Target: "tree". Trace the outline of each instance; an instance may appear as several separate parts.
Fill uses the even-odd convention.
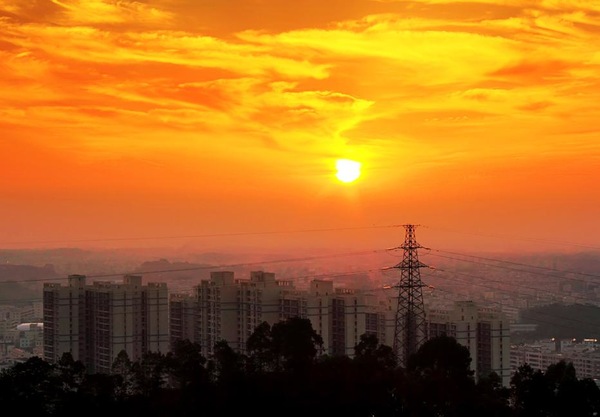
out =
[[[477,415],[496,417],[503,417],[511,415],[511,409],[509,405],[510,389],[502,385],[502,379],[497,373],[492,372],[486,376],[480,376],[476,385],[476,394],[474,403],[474,407]]]
[[[211,361],[210,362],[215,381],[227,382],[240,378],[244,369],[244,360],[243,356],[234,351],[224,339],[215,344]]]
[[[323,342],[321,337],[313,329],[310,320],[297,317],[293,317],[286,320],[275,323],[272,327],[265,322],[258,326],[246,342],[253,374],[249,375],[246,396],[253,398],[258,407],[255,412],[265,416],[280,415],[285,408],[288,415],[314,415],[316,397],[312,391],[315,381],[310,379],[315,363],[316,355]]]
[[[443,335],[428,340],[420,347],[418,351],[409,358],[407,367],[409,371],[421,376],[435,375],[450,379],[465,380],[472,380],[474,372],[470,368],[471,358],[468,348],[459,344],[455,338],[449,336]]]
[[[0,406],[4,409],[18,410],[22,414],[41,416],[52,415],[56,409],[61,398],[60,394],[62,386],[53,365],[38,357],[32,357],[21,363],[17,363],[12,367],[0,373]]]
[[[215,397],[214,399],[216,414],[221,415],[234,415],[239,409],[239,403],[247,404],[257,400],[251,396],[245,371],[245,359],[244,355],[238,353],[233,350],[225,340],[221,340],[214,345],[212,356],[208,363],[208,367],[213,377],[213,384],[215,387]]]
[[[557,417],[584,416],[596,416],[600,414],[600,390],[593,380],[589,379],[578,380],[573,364],[563,360],[548,367],[545,372],[535,370],[528,364],[521,365],[511,379],[512,397],[516,416],[521,417],[553,416]]]
[[[184,415],[200,415],[198,414],[210,415],[214,404],[214,385],[211,383],[209,374],[205,366],[207,361],[201,352],[201,347],[198,343],[185,339],[176,342],[173,346],[172,351],[167,354],[166,361],[168,368],[170,386],[177,393],[178,397],[176,401],[178,409],[182,411]],[[172,415],[178,415],[174,411]],[[200,412],[204,409],[204,413]]]
[[[516,417],[550,416],[553,405],[553,394],[551,386],[542,371],[533,369],[529,364],[522,364],[513,375],[511,379],[511,399]]]
[[[205,367],[206,359],[201,352],[201,346],[197,343],[184,339],[176,342],[173,347],[172,351],[168,354],[166,359],[171,377],[171,384],[178,388],[183,388],[189,385],[197,385],[202,383],[208,381],[208,374]]]
[[[58,371],[59,377],[62,382],[64,391],[77,391],[84,379],[86,370],[84,365],[80,360],[75,361],[71,352],[64,352],[57,364],[56,369]]]
[[[389,414],[392,403],[390,393],[392,389],[397,362],[397,357],[391,347],[380,343],[375,334],[362,334],[359,342],[355,347],[355,354],[353,360],[356,390],[353,394],[354,398],[352,408],[361,415],[374,415]]]
[[[160,352],[149,352],[144,353],[141,359],[134,363],[132,368],[134,387],[134,392],[145,397],[150,397],[158,394],[165,385],[168,379],[167,369],[167,361],[165,356]]]
[[[294,317],[273,324],[271,331],[273,356],[275,357],[278,368],[282,367],[288,371],[299,373],[306,371],[312,365],[316,355],[323,343],[322,337],[313,329],[310,320],[298,317]]]
[[[354,361],[361,364],[374,368],[387,369],[394,369],[397,365],[397,358],[392,348],[384,344],[380,344],[376,335],[364,333],[366,334],[361,335],[359,343],[355,347]]]
[[[133,364],[125,350],[121,350],[117,355],[112,364],[111,369],[111,374],[114,378],[115,387],[115,394],[118,399],[123,400],[127,397],[134,394],[134,379]]]
[[[471,357],[468,349],[457,342],[455,338],[443,335],[427,340],[414,354],[409,357],[405,376],[401,376],[399,385],[396,391],[396,397],[398,401],[397,408],[410,415],[427,416],[455,416],[472,415],[474,411],[475,383],[472,370],[470,369]]]
[[[78,403],[84,405],[75,407],[77,414],[72,411],[72,415],[80,415],[82,409],[87,410],[85,415],[92,416],[105,416],[113,414],[123,404],[116,401],[117,397],[116,390],[117,382],[117,378],[112,375],[104,373],[87,374],[78,391]]]
[[[253,371],[261,373],[265,371],[270,371],[275,370],[276,366],[272,344],[271,326],[266,322],[263,322],[256,327],[254,331],[249,337],[246,344],[246,347],[249,354],[249,362]]]

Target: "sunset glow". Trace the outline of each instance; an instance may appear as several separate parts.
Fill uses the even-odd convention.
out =
[[[458,229],[467,233],[500,234],[577,242],[600,247],[600,76],[600,2],[593,0],[475,0],[467,2],[448,0],[308,0],[300,2],[241,0],[206,2],[191,0],[0,0],[0,247],[36,246],[48,241],[69,241],[253,231],[326,228],[414,222],[431,226],[429,239],[451,248],[467,235],[435,234],[437,230]],[[331,180],[331,160],[345,154],[369,167],[350,188]],[[368,247],[386,247],[402,234],[396,229],[360,242]]]

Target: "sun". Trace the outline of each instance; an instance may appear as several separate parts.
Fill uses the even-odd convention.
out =
[[[350,183],[356,180],[360,177],[361,171],[360,173],[361,163],[353,160],[345,159],[338,159],[336,162],[336,167],[337,171],[336,176],[339,180],[345,183]]]

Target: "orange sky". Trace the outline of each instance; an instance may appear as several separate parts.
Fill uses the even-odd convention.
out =
[[[0,0],[0,249],[48,245],[77,246],[76,242],[114,239],[365,227],[409,223],[424,224],[421,241],[427,246],[473,249],[538,248],[536,241],[571,242],[573,247],[600,247],[600,4],[597,0],[476,0],[469,2],[445,0],[218,0]],[[295,233],[257,237],[256,244],[333,246],[379,249],[402,243],[403,230],[372,228],[346,233]],[[335,159],[350,158],[362,162],[362,176],[356,183],[344,184],[335,179]],[[167,244],[168,239],[154,239],[153,245]],[[239,239],[252,244],[252,234]]]

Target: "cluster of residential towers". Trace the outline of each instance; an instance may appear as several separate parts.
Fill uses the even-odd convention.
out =
[[[245,353],[247,339],[262,322],[272,324],[293,317],[307,318],[324,341],[320,354],[353,356],[355,347],[363,334],[374,334],[382,344],[393,345],[397,295],[391,291],[336,288],[332,280],[313,280],[307,289],[297,288],[293,281],[276,279],[274,272],[252,271],[249,278],[237,279],[232,271],[213,271],[208,280],[201,280],[190,293],[169,293],[166,283],[152,282],[144,285],[140,275],[125,275],[121,282],[96,281],[88,284],[84,275],[69,275],[67,285],[48,283],[44,285],[43,310],[44,338],[44,359],[51,362],[58,361],[64,352],[71,352],[75,360],[81,360],[90,372],[110,372],[113,361],[123,349],[132,360],[140,359],[146,351],[167,353],[175,341],[187,339],[200,345],[205,356],[210,357],[216,342],[225,341],[236,351]],[[446,310],[427,309],[426,338],[444,334],[451,336],[469,349],[472,360],[471,367],[476,375],[488,375],[492,370],[500,376],[504,384],[508,384],[510,376],[510,341],[508,321],[502,312],[481,308],[469,301],[463,301]]]

